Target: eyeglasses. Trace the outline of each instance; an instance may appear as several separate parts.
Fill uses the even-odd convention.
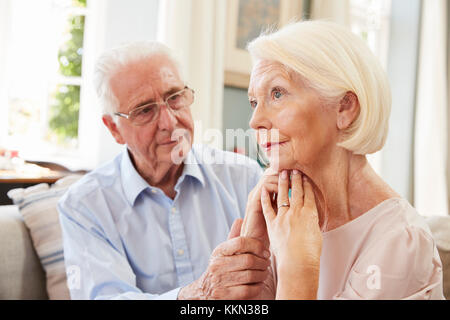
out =
[[[175,114],[184,109],[188,107],[193,103],[194,99],[194,90],[186,86],[184,89],[174,93],[165,99],[164,103],[158,103],[156,102],[143,105],[136,108],[127,114],[118,112],[115,112],[114,115],[120,116],[130,120],[133,124],[138,126],[146,124],[154,121],[158,118],[160,111],[160,106],[165,105]]]

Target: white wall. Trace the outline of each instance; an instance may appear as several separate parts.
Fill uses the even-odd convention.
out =
[[[392,93],[392,105],[389,132],[385,147],[383,148],[382,167],[382,176],[389,185],[401,195],[413,203],[413,159],[413,135],[414,121],[418,54],[421,0],[409,0],[407,1],[392,1],[392,9],[391,28],[388,63],[388,72]]]
[[[86,77],[85,91],[82,93],[83,109],[80,114],[80,144],[83,157],[88,159],[84,162],[84,166],[91,169],[111,159],[122,150],[123,146],[117,144],[101,121],[101,113],[99,109],[92,82],[92,73],[95,60],[104,50],[132,41],[151,40],[156,40],[158,9],[158,0],[98,0],[90,2],[93,15],[91,19],[87,19],[85,44],[86,50],[83,73]]]

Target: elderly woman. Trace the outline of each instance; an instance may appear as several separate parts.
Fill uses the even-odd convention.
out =
[[[248,94],[253,113],[250,125],[256,130],[258,143],[266,152],[270,160],[270,170],[276,174],[267,173],[250,195],[241,235],[257,237],[270,242],[273,261],[272,275],[262,298],[297,299],[443,299],[441,262],[430,231],[415,209],[379,177],[367,161],[366,155],[382,149],[387,136],[391,99],[387,76],[377,60],[362,40],[343,27],[329,22],[310,21],[292,24],[274,33],[263,35],[251,42],[248,47],[253,60],[253,67]]]

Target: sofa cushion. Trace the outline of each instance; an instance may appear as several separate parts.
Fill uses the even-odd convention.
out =
[[[432,233],[438,249],[442,264],[443,270],[443,287],[444,295],[446,299],[450,299],[450,216],[432,216],[426,218],[427,223]]]
[[[7,299],[47,299],[46,284],[45,274],[34,248],[27,229],[19,212],[17,206],[0,206],[0,300]]]
[[[47,286],[47,292],[50,299],[70,299],[69,291],[67,286],[63,250],[62,236],[57,208],[57,203],[59,199],[65,192],[71,184],[78,180],[82,176],[78,175],[70,175],[59,180],[51,186],[45,183],[40,184],[26,188],[21,188],[10,190],[8,195],[18,207],[26,225],[29,230],[34,247],[39,257],[41,263],[46,273]]]

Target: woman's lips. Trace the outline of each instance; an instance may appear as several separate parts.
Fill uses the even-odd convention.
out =
[[[267,151],[270,151],[272,148],[276,148],[281,146],[285,144],[287,142],[285,141],[283,142],[277,142],[279,143],[274,142],[270,142],[265,144],[261,144],[261,147]]]

